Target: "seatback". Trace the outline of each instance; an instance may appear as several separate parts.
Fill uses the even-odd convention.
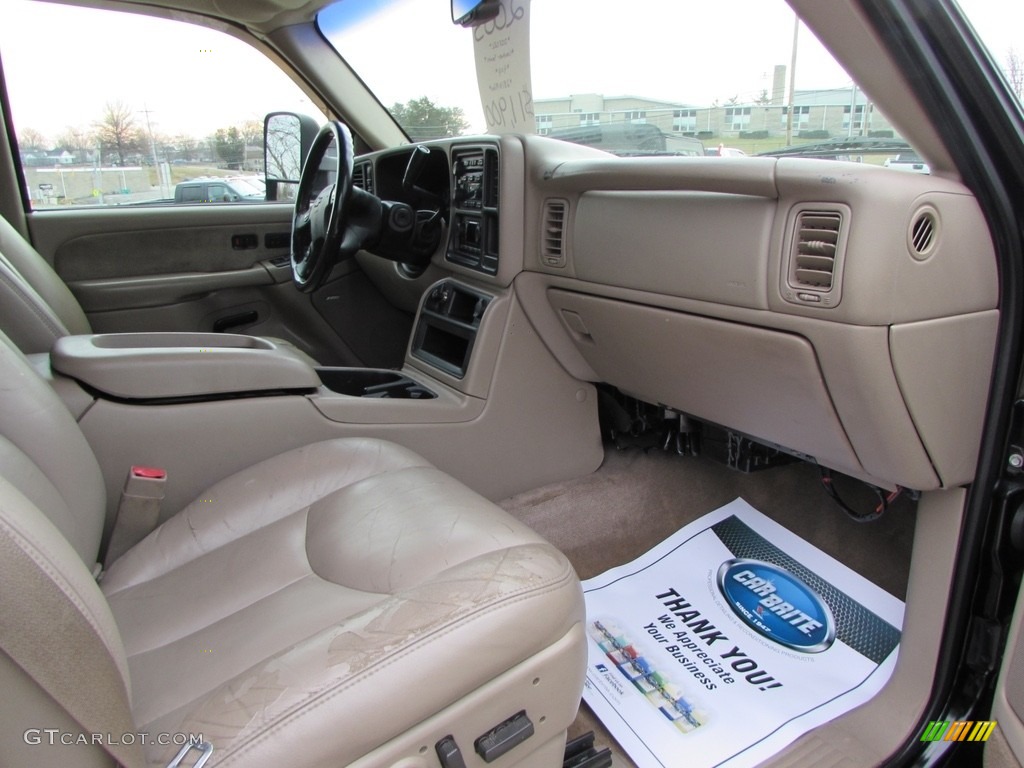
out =
[[[132,733],[127,659],[118,628],[91,571],[98,554],[105,512],[105,491],[97,460],[70,412],[7,337],[0,333],[0,514],[0,688],[5,694],[0,701],[0,765],[69,766],[111,765],[107,747],[84,742],[69,744],[64,740],[98,728]],[[140,754],[137,745],[130,748],[123,761],[138,766]]]
[[[0,473],[45,514],[90,570],[97,559],[105,518],[106,494],[100,467],[78,424],[54,391],[39,375],[5,335],[0,331],[0,432]]]
[[[14,343],[25,353],[49,352],[54,341],[64,335],[92,333],[89,321],[77,300],[53,269],[7,220],[0,216],[0,326]]]

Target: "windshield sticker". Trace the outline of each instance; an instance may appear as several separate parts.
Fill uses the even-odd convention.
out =
[[[501,0],[501,9],[494,19],[473,29],[477,78],[487,133],[535,133],[529,39],[529,0]]]
[[[757,766],[807,731],[869,700],[881,689],[893,671],[901,637],[903,603],[738,499],[688,525],[638,559],[584,582],[589,642],[589,664],[584,699],[639,768],[656,768],[676,764],[683,753],[689,766]]]

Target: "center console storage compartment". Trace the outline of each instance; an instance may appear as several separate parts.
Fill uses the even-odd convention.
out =
[[[411,355],[444,372],[461,379],[465,375],[481,320],[492,297],[451,280],[445,280],[433,287],[424,300],[414,332],[411,348]]]
[[[317,368],[316,372],[325,387],[335,393],[357,397],[372,398],[407,399],[436,399],[436,394],[399,371],[380,369],[352,368]]]

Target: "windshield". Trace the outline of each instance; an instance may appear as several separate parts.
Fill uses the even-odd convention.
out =
[[[892,124],[830,56],[782,0],[734,0],[728,18],[709,16],[705,5],[644,0],[626,5],[605,0],[534,0],[528,5],[534,132],[628,156],[652,154],[739,157],[807,147],[810,155],[877,163],[911,151]],[[413,141],[486,132],[474,63],[473,30],[453,25],[446,9],[415,0],[342,0],[322,11],[317,19],[322,33],[372,89]]]

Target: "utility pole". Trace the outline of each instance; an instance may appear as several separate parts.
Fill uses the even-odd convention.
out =
[[[857,85],[855,81],[851,88],[851,95],[850,118],[848,126],[848,139],[854,135],[854,123],[857,113]]]
[[[150,115],[152,111],[148,109],[148,104],[144,104],[144,109],[140,111],[145,115],[154,169],[158,176],[158,181],[161,197],[169,197],[169,192],[165,188],[159,162],[156,151],[155,142],[150,119]]]
[[[800,24],[799,17],[795,15],[790,71],[789,93],[787,110],[786,133],[786,147],[792,146],[793,122],[793,118],[795,95],[795,77],[797,57],[797,51],[799,24]]]

